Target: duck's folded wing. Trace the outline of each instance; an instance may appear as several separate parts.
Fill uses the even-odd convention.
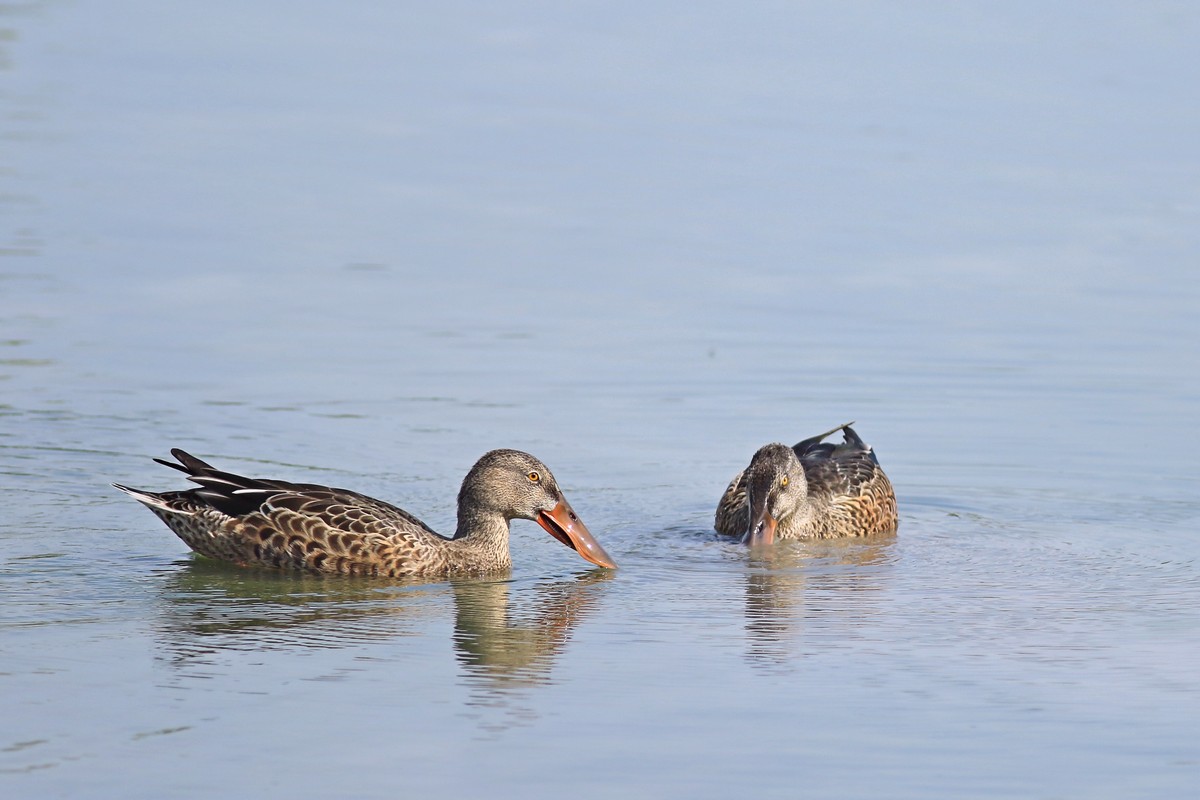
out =
[[[248,499],[256,494],[261,497],[260,513],[272,518],[291,517],[296,525],[327,527],[339,532],[369,536],[373,535],[390,536],[397,534],[426,534],[438,536],[432,529],[412,514],[386,502],[343,489],[297,485],[293,488],[268,488],[239,492],[240,496]]]
[[[810,496],[814,497],[857,496],[868,490],[871,485],[880,479],[881,471],[871,451],[859,451],[836,454],[832,457],[813,459],[807,459],[803,462]]]

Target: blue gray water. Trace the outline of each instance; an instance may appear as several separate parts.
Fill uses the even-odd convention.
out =
[[[1183,797],[1200,785],[1200,508],[1195,455],[1200,448],[1200,11],[1185,3],[833,4],[461,4],[376,8],[330,3],[32,3],[0,6],[0,792],[9,797],[436,796],[757,797]],[[543,458],[621,570],[595,570],[529,523],[514,524],[512,575],[489,580],[397,584],[240,570],[196,558],[151,515],[107,484],[181,489],[180,477],[152,463],[177,445],[235,471],[345,486],[399,503],[441,530],[451,529],[458,481],[484,450],[521,447]],[[784,546],[761,560],[711,533],[711,510],[728,480],[765,441],[793,442],[851,419],[876,450],[899,493],[902,525],[893,539]]]

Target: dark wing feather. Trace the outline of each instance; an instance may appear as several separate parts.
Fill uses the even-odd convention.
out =
[[[877,458],[869,445],[865,444],[848,423],[827,433],[801,443],[797,447],[809,443],[800,459],[805,470],[810,498],[832,498],[840,495],[857,496],[868,490],[872,483],[880,479],[881,471]],[[839,430],[844,431],[844,442],[839,444],[820,443],[820,439]]]
[[[177,464],[161,459],[154,459],[159,463],[186,473],[193,482],[200,484],[201,488],[184,493],[231,517],[239,517],[258,512],[270,517],[273,510],[285,509],[337,529],[366,533],[391,533],[398,529],[417,528],[429,533],[435,532],[413,515],[393,505],[352,491],[313,484],[247,477],[220,470],[176,447],[170,452],[181,463]],[[349,527],[344,527],[352,518],[356,521]]]
[[[824,439],[839,431],[845,431],[846,442],[851,442],[851,436],[858,445],[865,446],[859,438],[850,427],[855,422],[851,421],[818,435],[805,439],[792,447],[798,458],[803,459],[806,455],[820,453],[831,454],[837,445],[831,444],[822,444]]]

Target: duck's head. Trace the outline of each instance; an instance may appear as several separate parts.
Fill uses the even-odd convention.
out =
[[[765,445],[756,452],[745,472],[745,481],[749,511],[749,526],[742,542],[752,546],[771,544],[779,524],[788,518],[807,497],[807,487],[805,475],[802,465],[791,447],[778,443]]]
[[[460,513],[467,507],[483,508],[501,514],[507,521],[515,518],[534,520],[552,536],[590,562],[606,568],[616,568],[616,564],[577,516],[563,495],[553,474],[539,459],[521,451],[502,449],[489,452],[480,458],[463,481],[458,500]]]

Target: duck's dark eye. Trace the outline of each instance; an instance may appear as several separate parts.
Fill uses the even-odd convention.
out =
[[[527,476],[530,481],[536,483],[540,481],[540,474],[536,471],[530,471]]]

